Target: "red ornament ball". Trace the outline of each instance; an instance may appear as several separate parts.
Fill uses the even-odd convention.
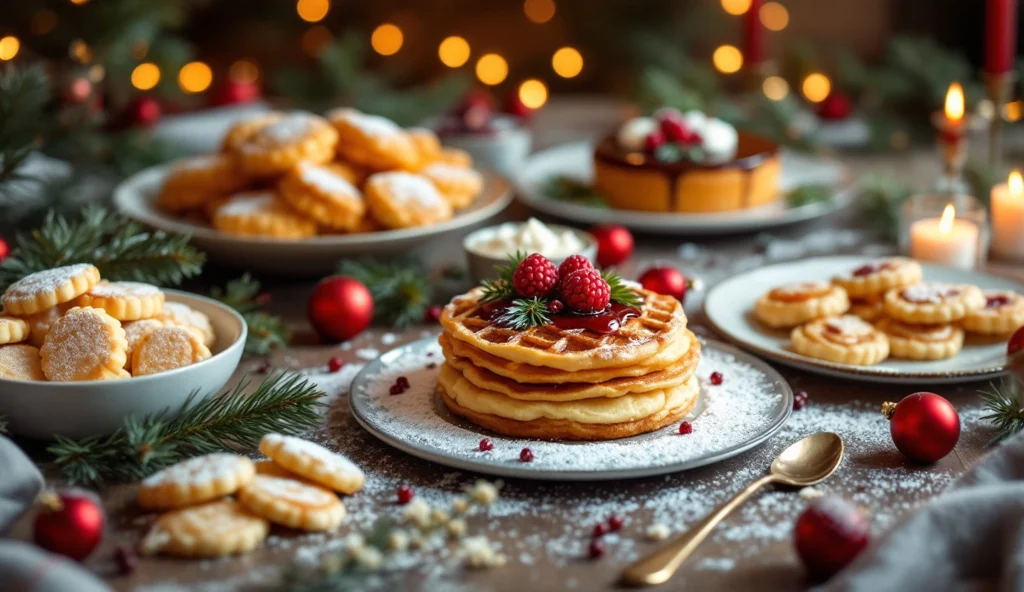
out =
[[[851,99],[841,91],[834,90],[818,105],[817,112],[819,118],[826,120],[843,120],[850,116],[853,110],[853,105]]]
[[[503,111],[521,119],[530,119],[534,114],[535,110],[524,104],[519,95],[518,87],[511,92],[507,96],[503,106]]]
[[[546,297],[555,287],[559,281],[559,271],[555,264],[539,253],[533,253],[520,262],[514,272],[512,283],[516,293],[521,296],[528,298],[537,297]]]
[[[890,429],[892,440],[899,451],[911,461],[919,463],[933,463],[941,459],[951,452],[957,443],[960,435],[960,420],[956,410],[949,401],[937,394],[926,392],[919,392],[907,396],[898,403],[884,403],[882,412],[890,421]]]
[[[211,104],[219,106],[239,104],[252,102],[260,98],[261,94],[260,86],[254,81],[242,80],[229,80],[223,83],[214,93],[211,98]]]
[[[365,285],[353,278],[344,276],[333,276],[322,280],[313,290],[308,300],[307,311],[309,322],[324,341],[333,342],[345,341],[359,334],[369,326],[373,318],[374,306],[372,295]]]
[[[424,322],[429,324],[438,323],[442,314],[442,307],[436,304],[428,306],[424,313]]]
[[[598,312],[604,310],[610,302],[610,286],[595,269],[583,269],[573,273],[562,281],[561,294],[563,303],[575,311],[586,313]]]
[[[141,127],[149,127],[158,123],[162,116],[162,109],[159,103],[154,97],[143,96],[138,98],[129,105],[126,115],[127,122],[130,126]]]
[[[850,563],[869,543],[869,523],[862,511],[856,506],[841,498],[828,497],[813,501],[797,519],[794,532],[794,541],[797,553],[810,573],[819,578],[828,578]]]
[[[1012,356],[1022,349],[1024,349],[1024,325],[1015,331],[1008,341],[1007,346],[1007,355]],[[4,259],[0,250],[0,260]]]
[[[660,294],[671,296],[683,302],[689,288],[692,284],[683,274],[673,267],[664,266],[649,268],[637,279],[644,289]]]
[[[598,251],[597,262],[601,267],[616,265],[623,262],[631,256],[634,248],[634,239],[629,230],[622,226],[611,224],[603,224],[592,227],[588,232],[596,238]]]
[[[8,257],[10,253],[10,248],[8,243],[2,238],[0,238],[0,262],[4,261]]]
[[[64,555],[79,561],[87,557],[98,545],[103,537],[105,517],[102,507],[92,495],[80,491],[47,492],[40,497],[41,507],[34,521],[34,540],[39,546],[52,552]]]

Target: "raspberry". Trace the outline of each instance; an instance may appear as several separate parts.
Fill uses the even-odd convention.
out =
[[[678,432],[683,435],[692,433],[693,429],[692,424],[689,422],[683,421],[679,427]]]
[[[563,281],[561,290],[563,302],[569,307],[580,312],[597,312],[605,309],[610,301],[610,287],[595,269],[586,269],[574,272]]]
[[[567,258],[559,265],[558,270],[560,278],[564,279],[574,272],[583,269],[594,269],[591,261],[584,256],[577,254]]]
[[[520,457],[520,462],[531,462],[534,460],[534,456],[530,448],[526,447],[521,450]]]
[[[479,443],[479,451],[489,451],[493,450],[494,446],[492,441],[487,438],[482,438]]]
[[[340,356],[335,356],[329,359],[329,368],[330,372],[337,372],[343,367],[344,363]]]
[[[405,484],[403,484],[398,487],[397,492],[397,500],[400,505],[404,505],[410,502],[414,495],[412,488]]]
[[[559,282],[558,270],[552,262],[542,255],[535,253],[525,258],[517,267],[513,276],[513,286],[517,294],[524,297],[545,297]]]
[[[659,147],[665,143],[665,135],[659,130],[655,130],[646,136],[644,140],[644,151],[648,153],[652,153]]]
[[[557,314],[563,310],[564,304],[559,300],[553,300],[548,303],[548,310],[553,314]]]
[[[723,381],[723,377],[722,373],[715,371],[710,376],[710,380],[711,384],[716,385],[721,385]]]
[[[403,394],[404,390],[401,386],[397,384],[393,384],[389,389],[389,393],[392,395],[396,395]]]

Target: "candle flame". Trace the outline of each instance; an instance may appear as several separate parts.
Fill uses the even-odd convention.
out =
[[[1008,188],[1010,195],[1019,196],[1024,194],[1024,178],[1022,178],[1021,172],[1015,169],[1010,174],[1008,178]]]
[[[939,232],[943,234],[947,234],[951,231],[955,217],[955,209],[953,204],[947,204],[940,219],[939,228]]]
[[[952,121],[958,122],[963,118],[965,110],[963,88],[958,82],[954,82],[950,86],[946,93],[944,111],[947,118]]]

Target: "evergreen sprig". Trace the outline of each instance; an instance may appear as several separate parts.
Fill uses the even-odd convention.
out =
[[[356,260],[345,260],[339,263],[337,271],[341,275],[353,277],[365,285],[371,293],[374,303],[374,320],[379,323],[397,327],[403,327],[422,321],[432,298],[432,290],[427,272],[419,262],[408,260],[392,262],[382,262],[368,258]]]
[[[48,119],[44,116],[44,107],[49,98],[48,80],[45,73],[41,67],[18,68],[12,65],[8,65],[0,71],[0,187],[4,182],[19,179],[18,170],[31,152],[36,149],[38,140],[46,132]]]
[[[529,254],[524,251],[517,250],[515,253],[509,254],[505,264],[494,266],[498,278],[484,280],[480,283],[483,292],[480,303],[488,303],[506,299],[514,298],[513,278],[516,269],[519,265]]]
[[[96,484],[108,481],[124,481],[137,480],[189,457],[220,451],[255,448],[264,435],[271,432],[298,434],[313,428],[319,421],[320,398],[324,393],[314,384],[296,374],[280,373],[266,377],[252,394],[244,394],[249,384],[244,378],[233,388],[213,397],[199,399],[197,392],[192,393],[175,414],[164,412],[148,415],[140,419],[133,416],[126,418],[124,426],[109,436],[76,440],[60,437],[46,450],[55,456],[55,464],[72,484]]]
[[[786,205],[789,208],[795,208],[814,203],[819,203],[828,202],[832,200],[835,194],[834,188],[824,184],[806,184],[797,187],[788,192],[785,197]]]
[[[622,305],[635,307],[641,305],[641,300],[639,296],[633,289],[629,287],[619,275],[611,271],[607,270],[601,273],[601,277],[608,283],[610,290],[611,301]]]
[[[275,348],[287,345],[291,333],[288,327],[280,317],[263,312],[260,308],[264,299],[260,291],[261,284],[247,273],[239,278],[228,282],[224,288],[216,287],[210,292],[212,297],[233,308],[242,316],[248,326],[248,335],[245,347],[245,353],[265,355]]]
[[[552,177],[545,183],[544,194],[550,199],[568,202],[586,206],[605,209],[609,207],[604,197],[589,184],[569,176],[558,175]]]
[[[495,321],[503,326],[519,330],[546,325],[550,323],[550,318],[547,300],[539,297],[515,299]]]
[[[1004,380],[999,383],[991,383],[988,389],[980,390],[983,406],[990,412],[979,419],[991,421],[997,429],[996,435],[990,440],[989,444],[997,443],[1024,430],[1024,408],[1020,403],[1017,383],[1011,380]]]

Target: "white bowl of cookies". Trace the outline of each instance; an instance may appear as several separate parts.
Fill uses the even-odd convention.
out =
[[[135,282],[110,282],[101,279],[99,270],[91,264],[76,264],[31,274],[12,284],[3,295],[4,310],[0,317],[0,413],[8,422],[12,434],[49,440],[58,435],[77,438],[107,434],[122,426],[125,418],[178,408],[193,391],[204,397],[218,391],[234,373],[242,354],[247,334],[246,323],[236,311],[210,298]]]

